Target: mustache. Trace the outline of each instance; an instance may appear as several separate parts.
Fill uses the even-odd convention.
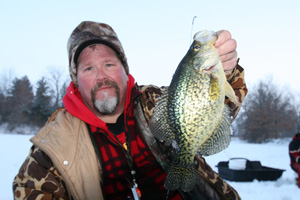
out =
[[[116,89],[116,91],[119,91],[119,87],[118,87],[117,83],[114,82],[114,81],[107,79],[106,80],[99,82],[98,81],[94,88],[93,87],[91,91],[92,95],[94,93],[99,89],[104,86],[107,86],[112,87]]]

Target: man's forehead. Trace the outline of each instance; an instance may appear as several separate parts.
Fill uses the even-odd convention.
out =
[[[111,53],[115,55],[116,55],[115,51],[111,48],[105,45],[101,44],[95,44],[88,46],[82,50],[78,58],[78,62],[79,61],[80,57],[85,56],[88,54],[89,54],[96,51],[100,52],[104,52]]]
[[[90,59],[94,59],[90,56],[94,54],[94,55],[98,53],[98,52],[102,54],[98,56],[100,57],[101,59],[103,55],[103,61],[107,61],[118,60],[120,59],[118,57],[114,50],[109,47],[105,45],[99,44],[95,44],[97,45],[92,45],[85,48],[80,54],[78,58],[78,64],[79,64],[84,60],[88,61]],[[85,63],[85,65],[87,64],[89,63]]]

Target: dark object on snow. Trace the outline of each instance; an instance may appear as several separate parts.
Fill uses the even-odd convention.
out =
[[[277,180],[282,174],[285,170],[267,167],[261,165],[260,161],[251,161],[245,158],[233,158],[226,162],[219,162],[217,166],[219,175],[223,178],[231,181],[248,182],[250,182],[256,179],[260,181],[269,180]],[[245,168],[243,169],[233,169],[229,167],[229,162],[234,159],[240,159],[238,160],[244,159],[245,161]]]

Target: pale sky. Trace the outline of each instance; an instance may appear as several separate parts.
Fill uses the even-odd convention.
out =
[[[281,85],[287,85],[300,96],[300,80],[299,76],[300,68],[299,60],[300,54],[300,0],[216,0],[212,1],[194,0],[153,0],[149,1],[133,0],[97,1],[55,0],[48,1],[32,0],[6,0],[0,2],[0,22],[1,26],[0,39],[0,74],[12,70],[18,78],[27,75],[33,84],[47,73],[47,67],[61,67],[68,73],[68,62],[66,46],[68,38],[73,30],[81,21],[88,20],[107,23],[113,27],[122,43],[129,62],[130,72],[139,84],[168,85],[177,66],[187,51],[190,44],[191,29],[193,33],[204,29],[216,31],[224,29],[229,30],[238,45],[237,49],[240,63],[245,70],[246,83],[250,86],[272,74],[274,81]],[[192,22],[193,16],[197,16],[193,27]]]

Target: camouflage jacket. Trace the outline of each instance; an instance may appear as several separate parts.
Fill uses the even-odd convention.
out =
[[[33,145],[28,156],[19,171],[13,182],[14,199],[42,199],[46,200],[51,199],[103,199],[101,184],[101,165],[97,157],[89,135],[86,123],[72,116],[64,109],[60,109],[51,116],[46,124],[31,140]],[[164,170],[170,161],[172,150],[155,139],[149,130],[148,123],[152,115],[155,104],[163,89],[153,86],[140,86],[139,88],[142,93],[139,99],[135,104],[135,116],[140,130],[144,137],[146,142]],[[211,168],[202,157],[195,157],[195,163],[198,173],[198,180],[194,189],[187,193],[181,192],[184,199],[240,199],[238,193],[215,172]],[[234,118],[238,112],[247,92],[243,77],[243,70],[239,65],[227,79],[232,85],[239,102],[235,104],[226,99],[226,103],[231,107],[231,115]]]

